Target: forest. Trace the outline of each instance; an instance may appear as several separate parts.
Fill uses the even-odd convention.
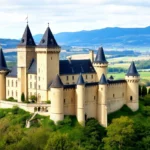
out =
[[[108,115],[108,127],[106,128],[100,126],[99,122],[93,118],[86,119],[85,128],[78,124],[75,116],[65,116],[65,119],[63,121],[59,121],[56,126],[53,121],[48,118],[50,117],[45,117],[38,115],[35,118],[32,122],[30,129],[25,128],[26,120],[30,118],[32,114],[29,113],[15,106],[13,109],[0,109],[0,150],[149,150],[150,148],[150,94],[147,94],[145,87],[139,87],[140,103],[139,111],[133,112],[125,105],[118,111]]]

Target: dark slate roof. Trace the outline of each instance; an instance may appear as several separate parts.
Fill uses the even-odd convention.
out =
[[[67,84],[69,85],[64,85],[64,89],[75,89],[76,88],[76,84]]]
[[[13,66],[11,70],[8,74],[7,77],[17,77],[17,66]]]
[[[59,48],[59,47],[49,27],[50,26],[48,26],[38,46],[38,47],[51,48]]]
[[[24,33],[20,42],[18,46],[19,47],[35,47],[36,45],[33,38],[29,27],[27,23],[27,25],[25,29]]]
[[[106,60],[104,52],[103,47],[100,47],[98,50],[96,57],[94,62],[97,63],[108,63]]]
[[[127,76],[139,76],[139,73],[138,73],[134,63],[133,60],[130,66],[126,75]]]
[[[53,80],[51,85],[50,88],[63,88],[63,84],[58,74],[54,80]]]
[[[84,85],[85,84],[82,74],[79,75],[79,76],[76,84],[79,85]]]
[[[89,58],[88,60],[60,60],[59,64],[60,70],[60,75],[78,74],[83,73],[81,74],[86,73],[95,73],[95,71],[94,67],[93,67],[91,62]]]
[[[85,87],[93,86],[97,86],[98,84],[98,82],[92,82],[90,83],[85,83]]]
[[[103,73],[100,79],[99,84],[107,84],[108,83],[104,74]]]
[[[112,80],[115,78],[112,76],[112,75],[108,78]]]
[[[32,59],[32,60],[28,69],[28,74],[37,74],[37,64],[36,59]]]
[[[113,84],[122,83],[126,83],[126,80],[122,79],[118,80],[107,80],[108,84]]]
[[[7,67],[7,66],[3,52],[2,48],[0,46],[0,70],[9,70]]]

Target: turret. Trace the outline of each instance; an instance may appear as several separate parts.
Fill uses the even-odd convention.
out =
[[[103,73],[106,77],[107,75],[107,69],[108,63],[105,57],[104,51],[102,47],[101,46],[98,50],[95,60],[93,63],[93,65],[95,69],[97,74],[97,78],[96,81],[98,82],[101,77],[101,76]]]
[[[98,107],[97,111],[97,115],[98,119],[99,122],[102,126],[107,127],[107,83],[108,85],[106,78],[104,74],[102,74],[102,75],[99,82],[98,91],[98,104],[97,108]]]
[[[139,106],[139,83],[140,77],[139,73],[138,73],[136,68],[134,62],[132,62],[125,77],[125,78],[127,82],[127,100],[126,102],[128,107],[132,109],[132,111],[134,111],[138,110]]]
[[[37,83],[38,102],[47,100],[47,90],[49,84],[53,79],[56,75],[57,74],[59,74],[59,58],[60,48],[55,39],[51,31],[49,26],[48,26],[39,44],[36,48],[37,56],[37,80],[38,78]]]
[[[85,124],[85,107],[84,109],[85,105],[85,85],[84,80],[82,76],[82,74],[80,74],[78,79],[77,82],[76,92],[77,106],[77,119],[80,124],[84,126]]]
[[[0,100],[6,100],[6,74],[8,73],[9,69],[8,70],[7,66],[3,52],[1,46],[0,48]]]
[[[29,27],[28,24],[27,25],[24,32],[20,42],[17,48],[17,68],[18,76],[17,74],[18,80],[18,100],[20,103],[21,99],[21,94],[24,93],[26,98],[28,97],[28,76],[27,74],[28,68],[32,59],[37,57],[36,56],[35,49],[36,45],[33,38]]]
[[[64,107],[63,92],[63,84],[58,74],[52,82],[51,87],[50,85],[51,91],[51,106],[50,119],[53,120],[56,124],[59,120],[60,121],[64,119]]]

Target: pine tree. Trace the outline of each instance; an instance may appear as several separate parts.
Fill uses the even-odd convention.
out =
[[[21,101],[24,102],[25,102],[25,96],[23,92],[21,95]]]

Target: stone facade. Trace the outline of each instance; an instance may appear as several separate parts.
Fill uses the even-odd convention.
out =
[[[0,100],[4,100],[10,97],[13,97],[19,101],[18,106],[25,109],[30,108],[30,104],[26,105],[21,104],[21,94],[24,93],[26,99],[29,99],[33,95],[37,97],[37,103],[35,106],[31,106],[32,112],[42,104],[49,100],[51,101],[51,105],[48,105],[47,113],[49,113],[51,119],[55,122],[59,121],[64,119],[64,115],[76,115],[79,122],[83,125],[85,124],[85,120],[92,117],[97,119],[102,126],[107,127],[107,114],[116,111],[122,107],[125,104],[134,111],[138,110],[139,106],[138,88],[139,82],[139,75],[136,69],[134,62],[132,62],[126,75],[124,80],[114,80],[112,76],[109,80],[107,77],[107,71],[108,63],[106,60],[102,46],[99,48],[97,52],[96,58],[94,60],[94,53],[90,51],[88,60],[59,60],[59,56],[61,49],[58,45],[49,27],[47,28],[39,45],[36,45],[34,41],[28,25],[27,26],[21,40],[20,44],[18,45],[17,66],[12,68],[12,70],[8,70],[6,63],[3,52],[1,48],[0,53]],[[1,101],[0,107],[11,107],[11,102],[6,103]]]

